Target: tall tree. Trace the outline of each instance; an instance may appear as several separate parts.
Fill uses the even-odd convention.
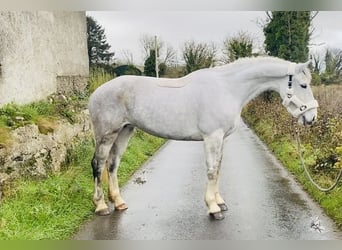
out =
[[[156,77],[155,62],[156,57],[156,53],[155,50],[152,49],[151,48],[149,57],[145,60],[144,67],[144,75],[149,76]]]
[[[185,69],[187,74],[199,69],[206,68],[207,68],[213,65],[215,61],[216,52],[216,48],[213,44],[201,43],[197,43],[194,41],[190,41],[185,43],[183,50],[183,60],[184,58],[186,64]]]
[[[342,75],[342,51],[339,49],[327,49],[325,56],[325,69],[324,73],[321,74],[322,82],[326,84],[329,84],[336,83],[340,82]]]
[[[236,36],[226,38],[223,42],[223,56],[224,54],[223,62],[228,63],[232,62],[238,59],[239,58],[252,56],[253,42],[253,40],[250,35],[246,32],[240,31]]]
[[[109,50],[111,47],[107,42],[104,28],[99,24],[97,22],[93,17],[89,16],[87,16],[87,32],[88,50],[89,62],[90,66],[98,66],[107,65],[113,60],[114,56],[114,52],[110,52]]]
[[[166,43],[159,37],[158,36],[157,43],[157,49],[158,61],[161,63],[165,64],[165,66],[172,66],[176,64],[177,59],[177,55],[176,51],[170,44]],[[154,36],[147,34],[142,34],[140,37],[140,45],[142,49],[143,53],[144,60],[146,60],[150,55],[150,51],[156,49],[155,46],[155,36]]]
[[[302,62],[308,60],[309,56],[309,48],[308,48],[310,37],[310,26],[313,16],[310,11],[273,11],[271,12],[266,12],[268,19],[268,23],[265,25],[263,30],[265,37],[266,52],[271,55],[295,62]]]

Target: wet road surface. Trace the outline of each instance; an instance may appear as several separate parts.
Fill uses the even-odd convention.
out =
[[[342,234],[335,226],[330,219],[326,217],[318,206],[298,187],[289,173],[285,171],[259,140],[247,127],[244,125],[226,140],[222,165],[220,186],[222,195],[226,201],[229,210],[225,214],[225,219],[221,221],[214,221],[209,218],[204,201],[204,195],[206,179],[206,172],[204,151],[202,142],[188,142],[170,141],[140,170],[135,174],[131,180],[122,190],[122,195],[130,208],[123,212],[117,212],[105,217],[95,216],[93,220],[82,226],[80,230],[73,239],[120,239],[124,240],[137,239],[274,239],[342,239]],[[321,224],[325,229],[321,233],[311,228],[312,218],[318,216]]]

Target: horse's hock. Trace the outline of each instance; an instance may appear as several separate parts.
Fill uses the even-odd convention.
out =
[[[37,125],[33,124],[15,129],[12,133],[12,141],[11,146],[0,148],[0,199],[3,195],[4,187],[11,181],[23,176],[31,178],[44,178],[50,173],[59,172],[62,164],[65,162],[67,155],[67,150],[73,145],[71,144],[90,136],[90,123],[88,113],[84,111],[78,117],[78,122],[74,124],[71,124],[66,121],[57,121],[53,131],[46,133],[41,133]]]

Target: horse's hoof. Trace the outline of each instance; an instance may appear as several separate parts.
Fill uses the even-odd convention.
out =
[[[221,211],[228,211],[228,208],[226,204],[222,203],[223,204],[218,204],[219,208],[220,206]]]
[[[215,220],[223,220],[225,218],[222,212],[216,212],[214,213],[210,213],[210,217]]]
[[[106,216],[110,214],[111,213],[109,209],[107,208],[108,209],[103,209],[96,211],[95,212],[96,215],[102,216]]]
[[[120,204],[121,205],[115,207],[115,210],[119,211],[123,211],[129,208],[128,207],[126,204],[127,203],[124,203]]]

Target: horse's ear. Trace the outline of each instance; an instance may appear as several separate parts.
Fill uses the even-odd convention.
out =
[[[311,60],[308,60],[308,61],[304,63],[300,63],[296,65],[295,72],[297,74],[302,72],[311,65]]]

